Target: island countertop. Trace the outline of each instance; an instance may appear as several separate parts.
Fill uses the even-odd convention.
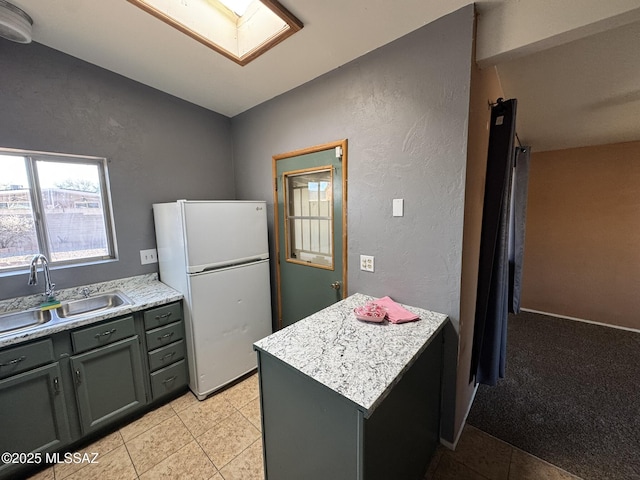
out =
[[[367,419],[443,327],[448,319],[447,315],[405,305],[403,307],[419,316],[421,320],[399,324],[362,322],[356,319],[353,309],[377,298],[357,293],[253,344],[254,348],[273,356],[355,403]]]

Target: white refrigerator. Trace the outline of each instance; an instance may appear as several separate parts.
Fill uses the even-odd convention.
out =
[[[266,203],[262,201],[179,201],[153,205],[160,275],[159,280],[184,294],[184,314],[189,371],[190,377],[189,386],[200,400],[257,367],[257,359],[252,347],[254,342],[272,333],[272,325]]]

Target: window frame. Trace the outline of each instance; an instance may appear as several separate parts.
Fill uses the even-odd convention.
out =
[[[45,255],[51,267],[64,267],[97,264],[118,259],[118,253],[108,170],[108,160],[104,157],[13,149],[0,147],[0,155],[20,157],[24,157],[29,191],[29,195],[39,253]],[[37,161],[50,162],[73,163],[97,166],[100,186],[100,199],[105,227],[107,254],[104,255],[65,260],[53,260],[48,236],[47,217],[43,203],[42,192],[36,164]],[[28,268],[28,261],[23,265],[7,268],[0,268],[0,275],[23,271]]]
[[[328,270],[335,270],[335,243],[333,223],[334,221],[334,202],[333,195],[329,202],[329,216],[323,220],[329,220],[330,238],[330,247],[331,251],[329,255],[318,252],[307,250],[305,252],[330,256],[331,260],[329,265],[314,262],[310,260],[301,260],[293,256],[293,252],[294,246],[292,241],[294,237],[292,231],[291,220],[300,219],[305,219],[305,216],[301,216],[291,215],[290,204],[292,193],[290,190],[289,179],[310,174],[322,172],[328,172],[330,177],[330,183],[333,189],[334,175],[333,165],[323,165],[314,167],[283,172],[284,200],[284,211],[285,261],[291,263]]]

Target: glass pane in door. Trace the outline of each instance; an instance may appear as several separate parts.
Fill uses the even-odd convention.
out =
[[[332,269],[334,264],[333,239],[333,231],[332,170],[331,166],[311,171],[285,172],[284,178],[286,201],[286,211],[287,261],[319,267]]]

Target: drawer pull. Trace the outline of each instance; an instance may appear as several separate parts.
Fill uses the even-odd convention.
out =
[[[0,367],[4,367],[11,366],[15,365],[25,360],[26,358],[26,356],[21,356],[19,357],[14,359],[8,362],[0,364]]]
[[[58,377],[54,377],[53,381],[54,389],[55,394],[59,394],[60,392],[59,378]]]
[[[157,337],[159,341],[163,341],[170,338],[174,335],[174,332],[169,332],[161,336]]]
[[[167,359],[171,359],[176,353],[175,351],[173,352],[167,353],[167,354],[161,357],[162,362],[164,363]]]
[[[177,377],[177,375],[172,375],[174,376],[169,377],[162,382],[162,383],[166,385],[167,384],[173,382]]]
[[[116,329],[114,328],[112,329],[95,335],[95,338],[99,338],[109,336],[116,332]]]
[[[155,319],[158,320],[169,318],[172,314],[172,312],[169,312],[164,314],[156,316]]]

